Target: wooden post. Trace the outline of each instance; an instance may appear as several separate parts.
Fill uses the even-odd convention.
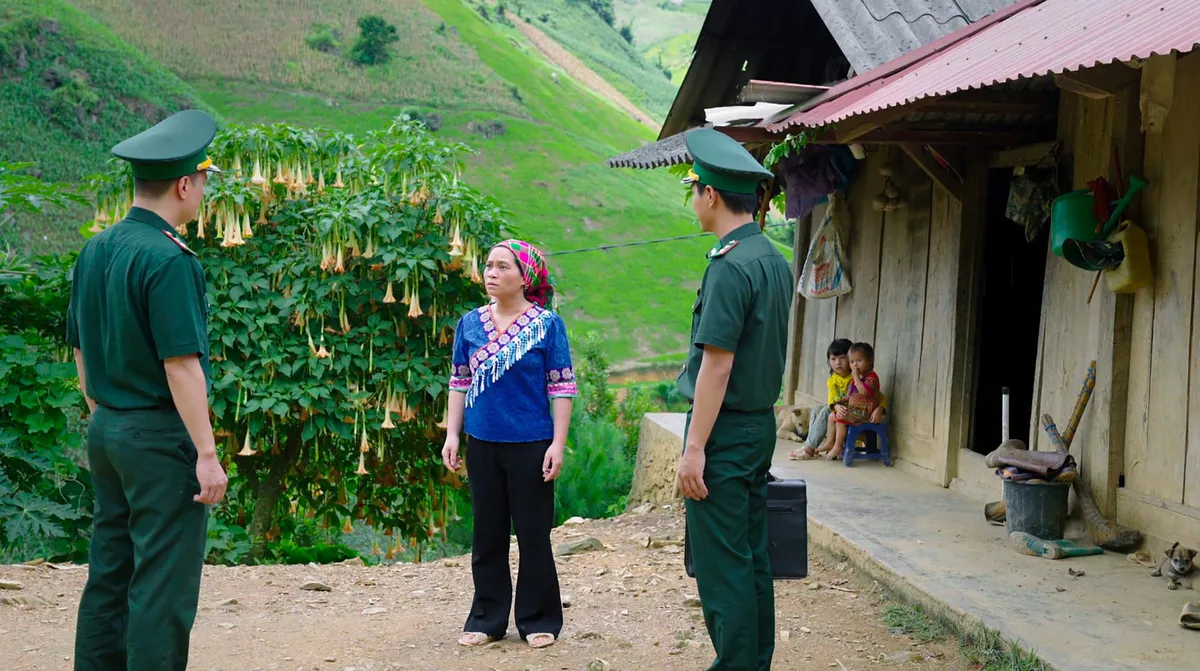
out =
[[[943,486],[948,486],[958,472],[958,450],[968,448],[973,416],[973,404],[976,382],[975,376],[979,304],[982,292],[982,268],[984,228],[986,224],[987,174],[986,157],[981,150],[971,149],[966,154],[960,226],[958,276],[950,371],[951,388],[948,411],[949,423],[944,460],[938,467]]]
[[[795,289],[806,257],[811,215],[798,219],[794,226],[792,271],[793,279],[793,297],[789,320],[787,349],[785,362],[784,405],[794,405],[797,390],[805,315],[806,299]]]

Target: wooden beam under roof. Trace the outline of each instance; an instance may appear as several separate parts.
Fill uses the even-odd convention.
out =
[[[925,149],[924,145],[904,143],[899,146],[932,180],[944,189],[958,202],[962,203],[963,183],[961,177],[948,168],[942,167]]]
[[[891,144],[970,145],[996,147],[1018,145],[1042,141],[1053,136],[1054,130],[1037,128],[1002,130],[930,130],[899,128],[878,128],[856,136],[855,142],[866,144]],[[787,133],[772,133],[760,126],[740,126],[736,127],[720,127],[714,128],[742,143],[774,143],[783,140]],[[846,144],[841,135],[826,131],[810,140],[815,144]]]
[[[1056,160],[1053,151],[1059,143],[1056,139],[1047,141],[1023,145],[992,152],[987,156],[987,163],[989,168],[1011,168],[1035,165],[1054,166]]]
[[[792,105],[806,102],[827,91],[830,87],[813,85],[751,79],[740,91],[738,97],[738,102],[761,102]]]

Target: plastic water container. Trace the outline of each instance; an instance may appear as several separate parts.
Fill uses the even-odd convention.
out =
[[[794,579],[808,577],[807,501],[805,481],[800,479],[774,480],[768,482],[767,518],[768,532],[768,552],[774,579]],[[685,571],[689,577],[695,577],[689,537],[685,527],[684,548]]]
[[[1062,245],[1067,238],[1086,242],[1092,242],[1102,237],[1095,232],[1096,223],[1093,212],[1094,195],[1088,190],[1084,189],[1070,192],[1057,197],[1052,203],[1051,212],[1051,251],[1058,256],[1063,257]]]
[[[1114,233],[1109,236],[1109,241],[1122,244],[1125,257],[1120,265],[1104,272],[1106,287],[1114,293],[1134,293],[1140,289],[1149,286],[1153,283],[1153,275],[1150,262],[1146,231],[1127,220],[1122,222]]]

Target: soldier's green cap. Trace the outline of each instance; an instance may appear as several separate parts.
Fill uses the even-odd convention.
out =
[[[754,194],[758,186],[763,180],[773,176],[772,172],[763,167],[741,144],[724,133],[706,127],[689,132],[685,140],[686,148],[694,161],[689,175],[682,180],[683,184],[690,185],[697,182],[710,186],[717,190],[741,194]]]
[[[217,126],[211,116],[201,110],[187,110],[177,113],[146,130],[117,144],[111,151],[114,155],[130,163],[135,178],[153,180],[175,179],[201,171],[212,172],[221,172],[207,155],[207,149],[215,137]]]

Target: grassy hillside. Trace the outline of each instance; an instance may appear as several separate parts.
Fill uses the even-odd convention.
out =
[[[129,86],[155,92],[157,105],[195,92],[227,122],[288,122],[361,132],[382,127],[401,110],[411,106],[442,115],[441,136],[468,143],[476,152],[469,160],[467,180],[504,203],[521,233],[547,250],[560,284],[564,316],[577,335],[594,328],[605,335],[607,353],[615,363],[677,361],[683,355],[691,305],[711,241],[703,238],[660,244],[556,256],[555,252],[697,232],[677,181],[664,172],[612,170],[603,160],[653,139],[654,133],[605,100],[556,72],[518,30],[460,0],[390,0],[309,2],[282,0],[269,6],[279,22],[265,19],[263,5],[246,0],[164,10],[148,0],[77,0],[142,53],[134,53],[106,29],[73,12],[77,24],[123,49],[122,63],[145,65],[155,75],[146,83],[99,56],[80,50],[81,68],[95,83],[110,71],[119,73]],[[378,70],[353,68],[337,57],[310,49],[304,42],[316,22],[343,26],[343,47],[355,35],[347,27],[370,8],[401,28],[394,61]],[[41,160],[45,156],[79,156],[82,164],[107,157],[108,140],[92,144],[67,138],[45,147],[26,144],[6,150],[4,155]],[[32,92],[14,94],[10,102],[28,119],[38,115]],[[146,123],[135,118],[105,130],[117,138]],[[34,0],[0,0],[5,11],[35,6]],[[146,60],[145,55],[163,59],[187,84]],[[81,221],[62,221],[69,245]],[[480,135],[480,126],[500,131]]]
[[[550,68],[516,30],[485,19],[473,8],[457,0],[429,0],[429,7],[473,49],[482,63],[523,93],[522,115],[518,117],[469,111],[445,111],[440,136],[466,142],[477,152],[468,163],[467,180],[502,202],[512,213],[512,220],[522,233],[551,252],[697,232],[676,180],[665,173],[621,171],[606,168],[603,160],[653,138],[653,132],[563,76],[555,83]],[[594,327],[605,334],[607,351],[616,363],[680,358],[690,322],[688,313],[710,241],[695,240],[550,257],[561,288],[562,311],[570,326],[580,332]],[[243,82],[209,80],[196,86],[227,118],[251,122],[284,118],[295,123],[335,127],[358,133],[381,126],[398,108],[375,101],[344,101],[332,108],[318,96],[267,89]],[[468,130],[468,124],[502,120],[507,132],[487,139]]]
[[[178,110],[200,106],[191,89],[166,69],[139,54],[98,23],[59,0],[0,0],[0,108],[0,156],[10,159],[36,160],[44,177],[55,180],[75,180],[93,171],[112,145],[129,134]]]
[[[631,100],[660,121],[665,116],[675,96],[677,85],[672,84],[662,69],[644,59],[637,38],[631,43],[620,34],[619,29],[630,22],[619,23],[615,14],[612,26],[600,19],[596,11],[584,0],[517,0],[506,5],[515,8],[520,16],[548,35],[580,59]]]
[[[55,181],[74,181],[97,170],[110,155],[109,149],[123,138],[179,110],[206,106],[197,100],[191,88],[166,69],[135,51],[103,26],[60,0],[0,0],[0,160],[35,162],[34,173]],[[43,250],[78,246],[77,221],[59,227],[32,220],[19,220],[10,231],[0,230],[0,243]],[[75,216],[87,214],[76,209]]]
[[[517,94],[483,64],[462,40],[419,0],[226,0],[222,2],[163,2],[159,0],[71,0],[77,5],[97,17],[127,40],[189,81],[198,78],[221,77],[289,90],[300,90],[329,97],[421,103],[445,109],[484,109],[519,114]],[[393,57],[387,65],[371,68],[354,67],[345,56],[360,32],[355,24],[360,16],[377,14],[396,26],[400,40],[391,46]],[[311,48],[305,40],[325,25],[334,31],[339,41],[339,53],[327,53]]]
[[[643,61],[658,69],[670,72],[672,91],[678,88],[690,63],[695,42],[710,4],[710,0],[682,0],[677,4],[669,0],[613,0],[619,25],[630,25],[637,49],[641,52]]]

